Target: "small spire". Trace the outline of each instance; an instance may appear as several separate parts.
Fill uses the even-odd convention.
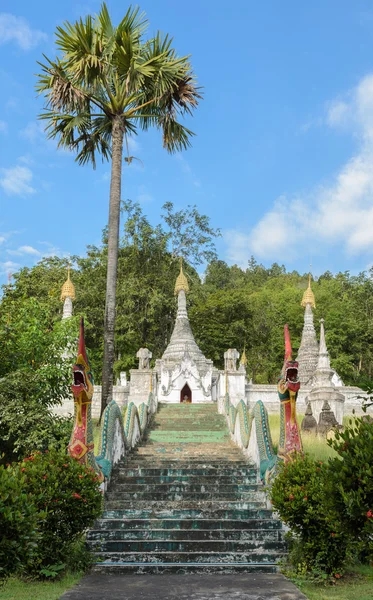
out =
[[[68,264],[68,275],[67,279],[63,285],[61,291],[61,293],[60,300],[63,301],[67,298],[71,298],[71,300],[75,300],[76,297],[75,292],[75,288],[70,278],[70,264]]]
[[[243,351],[240,361],[240,364],[244,366],[246,369],[247,363],[247,359],[245,351],[245,345]]]
[[[320,336],[319,351],[319,355],[323,355],[328,356],[328,352],[326,344],[325,336],[324,321],[325,323],[324,318],[320,319]]]
[[[180,257],[180,272],[175,284],[174,295],[178,295],[180,291],[184,291],[185,293],[189,293],[189,288],[188,281],[183,271],[182,261],[182,257]]]
[[[308,282],[308,286],[303,295],[302,301],[301,304],[302,307],[306,307],[308,303],[309,304],[310,304],[312,308],[316,307],[314,294],[311,288],[311,273],[309,273]]]

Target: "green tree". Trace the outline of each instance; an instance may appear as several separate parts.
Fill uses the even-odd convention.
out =
[[[172,45],[172,39],[159,33],[151,39],[143,39],[148,23],[139,9],[130,7],[118,26],[114,28],[105,3],[96,17],[87,16],[73,24],[68,22],[57,28],[57,45],[62,55],[53,61],[47,58],[41,66],[37,90],[46,96],[47,107],[41,118],[46,120],[49,137],[58,139],[60,145],[76,152],[79,164],[90,162],[95,166],[96,154],[101,154],[103,160],[111,160],[111,175],[108,231],[108,244],[102,388],[102,412],[112,391],[113,379],[116,294],[119,238],[123,142],[140,128],[145,130],[154,125],[163,131],[163,145],[170,153],[188,148],[193,133],[179,122],[178,118],[192,113],[200,97],[188,57],[179,57]]]
[[[221,236],[220,229],[213,229],[210,224],[210,220],[208,216],[200,214],[196,206],[187,206],[187,208],[175,212],[173,202],[167,202],[162,207],[163,211],[162,218],[167,226],[167,238],[170,243],[173,257],[178,257],[183,256],[190,264],[197,265],[217,259],[217,256],[213,238]]]
[[[48,444],[64,440],[67,444],[68,436],[71,431],[71,424],[53,414],[51,410],[52,406],[61,402],[69,393],[71,359],[66,354],[66,348],[72,345],[77,336],[78,326],[76,319],[61,322],[54,322],[53,304],[42,303],[36,298],[22,298],[18,301],[6,295],[2,302],[4,312],[0,313],[0,454],[5,462],[21,458],[32,450],[48,448]]]

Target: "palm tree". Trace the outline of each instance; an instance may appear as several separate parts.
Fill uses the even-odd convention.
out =
[[[105,2],[96,17],[89,16],[72,24],[68,22],[57,28],[56,35],[60,56],[53,61],[44,56],[44,63],[39,63],[42,72],[38,75],[37,92],[45,96],[46,104],[40,118],[46,120],[46,129],[49,138],[57,138],[58,145],[77,152],[76,160],[80,164],[91,162],[95,168],[97,153],[103,161],[111,159],[111,174],[108,231],[108,247],[101,414],[107,404],[112,391],[113,379],[116,288],[120,216],[123,143],[128,137],[137,133],[138,129],[146,130],[152,125],[162,130],[164,147],[170,154],[188,148],[193,133],[179,122],[179,118],[192,113],[201,97],[188,57],[179,57],[172,46],[172,39],[159,33],[151,39],[143,39],[148,24],[145,15],[131,6],[117,27],[113,25]]]

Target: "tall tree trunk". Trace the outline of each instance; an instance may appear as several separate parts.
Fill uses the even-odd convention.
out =
[[[113,119],[112,138],[112,159],[110,193],[109,217],[108,222],[108,247],[107,270],[105,314],[104,327],[104,347],[102,381],[101,410],[100,418],[112,395],[113,381],[113,369],[115,357],[114,350],[114,343],[116,308],[116,294],[119,239],[121,193],[122,156],[124,132],[121,118],[118,116]]]

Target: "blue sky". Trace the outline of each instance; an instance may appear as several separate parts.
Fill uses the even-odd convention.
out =
[[[151,132],[140,136],[131,143],[131,152],[143,162],[123,169],[123,199],[138,200],[153,224],[158,223],[162,203],[172,200],[177,208],[195,203],[224,234],[217,244],[220,258],[245,267],[251,254],[268,266],[275,261],[305,272],[311,260],[316,276],[326,270],[359,272],[373,265],[373,3],[369,0],[316,0],[310,4],[296,0],[237,0],[230,3],[190,0],[186,5],[170,0],[147,0],[140,4],[150,20],[149,34],[159,29],[174,35],[174,44],[180,54],[191,54],[193,66],[205,96],[194,117],[185,123],[197,133],[192,149],[175,157],[163,152],[159,133]],[[43,105],[34,90],[38,59],[55,56],[54,32],[57,25],[97,11],[101,3],[95,0],[58,2],[2,0],[0,8],[1,83],[0,110],[0,283],[21,266],[34,264],[40,257],[56,253],[62,255],[84,253],[87,244],[98,244],[107,219],[110,168],[106,162],[93,171],[91,167],[79,167],[70,153],[57,150],[54,142],[47,141],[37,117]],[[118,0],[107,1],[115,23],[129,5]]]

